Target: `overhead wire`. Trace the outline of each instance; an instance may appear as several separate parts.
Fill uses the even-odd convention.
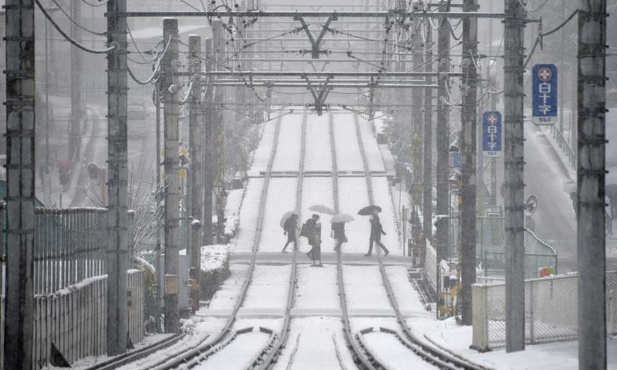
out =
[[[39,0],[34,0],[37,6],[41,11],[46,18],[63,37],[73,45],[83,51],[94,54],[107,54],[114,50],[115,46],[110,47],[105,49],[97,50],[89,48],[81,44],[69,36],[53,19],[47,11],[41,4]]]
[[[72,16],[65,11],[56,0],[51,0],[62,13],[75,25],[81,29],[85,31],[94,35],[102,36],[106,36],[106,32],[99,32],[93,31],[83,26],[73,19]]]
[[[80,0],[84,3],[92,7],[98,7],[105,6],[108,2],[108,0],[105,1],[100,3],[101,4],[93,4],[86,0]],[[102,0],[98,0],[100,1]]]

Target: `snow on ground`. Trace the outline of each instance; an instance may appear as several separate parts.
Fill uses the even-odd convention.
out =
[[[363,338],[368,350],[374,356],[376,360],[389,369],[407,369],[424,370],[439,369],[439,368],[426,362],[421,358],[412,352],[398,340],[398,338],[391,334],[383,332],[376,332],[364,335]]]
[[[255,234],[259,213],[259,202],[264,184],[264,180],[261,178],[250,178],[246,186],[246,197],[248,201],[243,202],[243,204],[240,216],[240,226],[239,233],[236,239],[234,250],[237,252],[251,252],[253,245],[253,241]]]
[[[290,333],[287,344],[274,369],[280,370],[346,369],[353,369],[357,368],[346,346],[346,341],[343,334],[342,321],[338,318],[315,316],[317,317],[300,318],[292,320]]]
[[[392,309],[385,290],[379,270],[378,266],[343,266],[343,273],[348,310],[350,314],[369,313],[395,315]]]
[[[381,153],[371,126],[371,122],[358,118],[359,125],[363,144],[367,160],[369,171],[385,171],[385,166],[382,158]]]
[[[277,152],[273,164],[272,171],[298,171],[300,160],[300,150],[302,139],[301,135],[302,121],[302,114],[291,114],[281,118],[281,125],[277,147]]]
[[[314,205],[324,205],[334,210],[334,204],[332,186],[332,177],[306,177],[303,182],[302,205],[302,210],[299,225],[305,222],[314,212],[308,209],[310,207]],[[333,240],[330,236],[331,230],[330,220],[331,216],[326,214],[316,213],[320,216],[322,245],[321,246],[322,253],[332,252],[333,245]],[[310,249],[306,238],[299,238],[302,246],[302,251]]]
[[[391,284],[395,299],[401,311],[404,316],[410,315],[424,317],[434,317],[434,313],[427,312],[422,304],[417,292],[413,287],[409,281],[407,268],[403,266],[391,266],[386,268],[386,274],[388,277]]]
[[[250,170],[248,172],[249,176],[259,176],[260,172],[266,170],[268,164],[271,157],[272,148],[274,141],[274,137],[277,121],[278,120],[273,120],[269,122],[263,123],[264,127],[259,145],[254,154],[253,159],[253,163]]]
[[[326,114],[321,116],[313,115],[309,114],[307,117],[306,140],[305,165],[305,172],[318,171],[332,171],[332,158],[331,143],[329,124],[329,115]]]
[[[295,210],[296,206],[296,190],[298,181],[297,178],[288,177],[290,178],[271,178],[268,186],[266,203],[264,215],[264,219],[259,246],[259,252],[280,252],[287,240],[287,236],[283,234],[284,231],[280,223],[282,217],[284,213],[291,210]],[[291,251],[293,247],[291,246],[286,250]]]
[[[334,113],[333,118],[335,141],[337,165],[338,171],[364,171],[362,158],[358,143],[354,119],[353,115],[348,113]]]
[[[199,310],[197,314],[201,316],[214,313],[212,311],[223,310],[225,311],[233,309],[234,306],[237,300],[242,286],[247,277],[248,269],[248,265],[232,264],[230,267],[231,276],[226,280],[212,298],[208,308]]]
[[[222,267],[228,258],[228,245],[209,245],[201,247],[201,271],[209,271],[218,269]]]
[[[211,356],[205,361],[192,368],[198,370],[207,370],[211,369],[215,370],[226,369],[248,369],[257,357],[266,346],[270,338],[269,334],[256,331],[238,335],[227,347]]]
[[[295,304],[293,310],[295,314],[300,314],[302,310],[318,309],[322,311],[331,310],[338,312],[340,308],[340,302],[338,292],[336,265],[325,265],[321,268],[315,268],[308,266],[299,266],[297,272],[297,287],[295,293]]]
[[[386,177],[371,177],[372,182],[374,203],[382,208],[382,212],[380,214],[380,218],[383,228],[387,235],[383,235],[381,240],[384,245],[394,254],[402,255],[402,248],[401,248],[398,236],[398,230],[396,222],[396,214],[395,212],[389,185]]]
[[[418,336],[427,343],[439,346],[455,353],[466,359],[490,368],[500,370],[573,370],[578,369],[578,346],[576,341],[531,345],[525,346],[525,351],[506,353],[504,349],[496,349],[490,352],[481,353],[469,348],[472,341],[472,326],[457,326],[455,319],[451,318],[443,321],[424,319],[408,319],[407,323]],[[617,341],[609,339],[607,343],[608,363],[608,369],[617,369]]]
[[[362,177],[342,177],[338,179],[339,191],[339,204],[341,213],[347,213],[353,216],[356,220],[346,223],[345,228],[346,234],[349,241],[342,246],[342,253],[360,253],[365,254],[368,250],[368,244],[370,233],[370,226],[368,217],[357,215],[357,211],[368,204],[368,197],[366,187],[366,180]]]
[[[291,265],[277,266],[269,266],[259,265],[255,267],[250,285],[244,302],[240,312],[252,309],[275,309],[276,312],[283,311],[286,306],[291,270]]]

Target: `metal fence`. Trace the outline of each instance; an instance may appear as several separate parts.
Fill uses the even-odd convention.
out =
[[[576,274],[526,280],[525,285],[525,330],[526,342],[532,344],[576,339],[578,332],[577,320],[578,310],[577,294],[578,278]],[[505,283],[481,285],[477,284],[473,286],[473,339],[472,348],[483,351],[505,346]],[[607,302],[607,330],[609,334],[617,334],[617,299],[613,299],[617,291],[617,272],[609,272],[606,276]]]
[[[33,278],[35,294],[45,294],[54,292],[88,278],[106,274],[107,227],[106,222],[106,208],[82,208],[60,209],[35,208],[35,228],[33,257],[34,265]]]
[[[549,127],[550,134],[554,139],[559,147],[565,155],[569,162],[571,168],[576,168],[576,155],[568,143],[563,136],[561,131],[553,125]]]
[[[554,248],[539,238],[529,229],[525,229],[524,235],[525,255],[524,259],[525,267],[525,278],[530,279],[539,277],[539,269],[547,267],[552,268],[556,274],[558,270],[558,262],[557,253]],[[505,275],[506,257],[503,247],[496,249],[489,248],[482,251],[479,260],[481,261],[485,277],[502,277]]]

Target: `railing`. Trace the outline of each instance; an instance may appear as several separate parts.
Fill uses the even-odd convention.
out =
[[[107,248],[106,215],[106,208],[83,208],[57,209],[35,208],[35,228],[33,257],[34,265],[33,278],[35,294],[46,294],[51,293],[89,278],[106,274],[106,252]]]
[[[35,300],[33,348],[33,364],[36,369],[49,365],[52,343],[69,364],[73,364],[76,360],[89,356],[101,356],[107,352],[107,275],[87,279],[79,283],[53,293],[36,295]],[[129,270],[127,278],[127,286],[129,294],[128,321],[129,338],[134,344],[142,341],[144,334],[145,277],[141,270]]]
[[[525,341],[531,344],[576,339],[578,331],[577,321],[578,309],[577,295],[578,283],[578,278],[576,274],[564,276],[557,276],[525,281]],[[479,284],[473,285],[473,348],[482,351],[487,351],[505,345],[505,283],[483,285]],[[607,330],[610,335],[617,333],[617,301],[612,298],[617,292],[617,272],[608,272],[606,276],[607,306]]]
[[[524,255],[525,273],[525,278],[530,279],[538,277],[539,269],[547,267],[553,268],[556,274],[558,271],[558,262],[557,253],[555,249],[537,237],[531,230],[525,229],[524,234],[525,256]],[[497,250],[493,249],[483,250],[481,258],[482,265],[485,277],[494,276],[505,276],[506,256],[502,247]]]
[[[549,127],[549,132],[550,130],[551,135],[555,140],[557,144],[566,156],[572,168],[576,168],[576,155],[568,143],[563,136],[560,130],[553,125]]]

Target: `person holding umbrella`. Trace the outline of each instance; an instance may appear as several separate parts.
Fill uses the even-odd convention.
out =
[[[389,254],[389,250],[385,247],[381,241],[381,235],[387,235],[384,231],[378,215],[378,211],[375,209],[370,217],[371,230],[370,233],[369,244],[369,248],[368,253],[363,256],[372,256],[373,243],[375,242],[379,247],[381,247],[384,252],[384,256],[387,256]]]
[[[307,237],[309,245],[311,245],[311,249],[306,255],[313,260],[320,259],[321,232],[321,224],[319,221],[319,215],[313,214],[311,218],[306,221],[302,228],[301,235]]]
[[[284,235],[287,235],[287,241],[282,251],[284,254],[288,245],[293,242],[295,252],[297,249],[297,239],[296,235],[297,223],[298,216],[296,213],[292,213],[285,221],[283,227],[284,231]]]
[[[346,243],[348,240],[345,233],[345,223],[355,220],[351,215],[345,214],[339,214],[332,217],[331,222],[332,238],[336,240],[336,244],[334,250],[338,252],[343,243]]]

